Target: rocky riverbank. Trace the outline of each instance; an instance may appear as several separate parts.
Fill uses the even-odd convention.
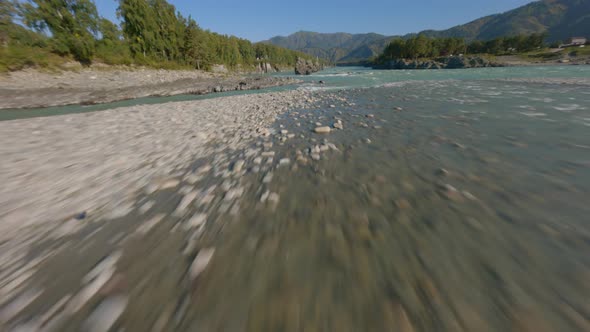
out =
[[[0,331],[297,331],[301,330],[372,331],[584,331],[588,330],[587,315],[590,234],[584,222],[590,212],[585,199],[590,191],[586,121],[587,89],[569,78],[538,84],[482,78],[470,80],[416,81],[384,87],[310,92],[295,91],[121,108],[102,112],[0,122],[0,182]]]
[[[205,94],[219,92],[239,90],[253,90],[282,85],[294,84],[298,81],[288,78],[280,78],[264,76],[233,76],[196,71],[143,70],[105,70],[87,69],[78,71],[66,71],[58,73],[48,73],[31,70],[15,72],[0,77],[0,109],[19,108],[30,108],[56,106],[76,104],[96,104],[152,96],[167,96],[183,94]]]
[[[393,60],[383,63],[366,65],[376,69],[395,69],[399,70],[420,69],[452,69],[475,68],[500,67],[529,66],[544,66],[567,65],[585,65],[590,64],[590,59],[584,56],[578,57],[566,57],[558,59],[542,60],[527,60],[522,57],[513,56],[498,56],[491,60],[477,56],[471,57],[455,56],[424,60],[398,59]]]
[[[400,70],[413,69],[452,69],[471,68],[494,67],[502,67],[502,64],[490,61],[481,57],[472,57],[455,56],[451,57],[443,57],[434,59],[426,60],[395,59],[383,64],[378,64],[373,66],[374,69],[396,69]]]
[[[309,98],[306,92],[292,91],[288,92],[227,97],[199,101],[137,106],[90,113],[0,122],[1,155],[0,162],[0,207],[0,235],[16,229],[62,219],[81,211],[93,212],[105,207],[111,211],[125,211],[139,192],[156,190],[169,184],[191,178],[191,174],[178,174],[200,158],[212,157],[218,147],[230,151],[245,147],[250,138],[271,134],[267,128],[279,113],[292,106],[305,104]]]

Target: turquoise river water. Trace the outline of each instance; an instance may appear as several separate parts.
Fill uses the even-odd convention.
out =
[[[282,129],[296,135],[285,142],[273,136],[275,152],[290,159],[291,166],[276,168],[268,189],[281,195],[275,208],[260,205],[264,172],[249,172],[245,179],[251,184],[242,196],[239,215],[221,217],[226,221],[204,233],[199,247],[216,247],[214,259],[196,285],[184,282],[189,261],[181,259],[181,239],[164,228],[125,249],[125,285],[133,290],[129,306],[114,327],[127,331],[150,331],[157,325],[168,331],[448,331],[590,331],[590,84],[590,66],[536,67],[409,71],[376,71],[358,67],[332,68],[303,78],[303,84],[266,90],[307,89],[323,97],[310,109],[292,109],[281,116],[274,125],[277,132]],[[198,99],[192,95],[163,98],[148,98],[105,105],[0,112],[0,119],[92,111],[126,105]],[[108,252],[109,230],[114,234],[135,223],[132,216],[110,224],[95,239],[96,258]],[[61,273],[60,267],[88,262],[70,253],[47,264],[45,277]],[[181,196],[156,197],[158,211],[148,213],[172,212]],[[340,119],[344,128],[323,136],[311,132],[318,122],[330,126]],[[334,146],[314,161],[308,153],[323,142]],[[78,317],[64,324],[62,330],[77,331],[84,318]]]

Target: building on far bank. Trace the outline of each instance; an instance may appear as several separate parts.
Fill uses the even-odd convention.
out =
[[[584,37],[573,37],[568,40],[568,44],[573,46],[580,45],[585,45],[587,41],[588,40]]]
[[[575,46],[583,46],[588,42],[587,38],[583,37],[572,37],[570,38],[569,38],[566,44],[559,45],[559,49],[560,48]]]

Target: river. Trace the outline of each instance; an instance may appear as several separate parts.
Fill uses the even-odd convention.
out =
[[[185,278],[190,261],[181,254],[186,238],[164,227],[142,240],[128,240],[118,273],[125,288],[132,289],[128,306],[117,325],[127,331],[146,331],[161,325],[163,330],[188,331],[590,331],[590,88],[590,66],[536,67],[409,71],[376,71],[358,67],[333,68],[304,78],[304,84],[267,90],[304,89],[323,96],[312,108],[292,109],[278,117],[271,138],[252,142],[252,148],[273,142],[276,155],[289,160],[265,170],[248,160],[239,210],[221,204],[216,223],[202,233],[196,248],[215,248],[214,258],[195,284]],[[87,237],[77,239],[95,261],[112,250],[111,239],[137,225],[138,214],[134,213],[99,228],[85,230],[96,238],[86,245]],[[63,274],[67,266],[92,266],[87,259],[66,251],[52,257],[38,273],[38,282]],[[155,194],[156,209],[148,214],[171,213],[183,196],[175,194]],[[97,106],[91,110],[136,104],[191,100],[193,95],[151,99]],[[57,301],[75,277],[65,277],[48,297]],[[344,129],[322,135],[311,132],[319,125],[332,126],[340,120]],[[76,330],[84,319],[84,311],[61,325],[62,330]],[[278,194],[275,205],[260,204],[269,198],[267,190]],[[66,113],[84,111],[82,106],[59,108]],[[197,160],[195,170],[208,161]],[[211,178],[201,185],[216,183]]]

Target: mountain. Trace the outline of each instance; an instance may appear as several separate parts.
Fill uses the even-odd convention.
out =
[[[341,61],[346,58],[357,57],[365,59],[379,53],[387,43],[385,41],[388,37],[376,33],[360,34],[338,33],[322,33],[301,31],[285,37],[279,36],[263,42],[290,49],[299,51],[335,62]]]
[[[590,0],[544,0],[534,2],[501,14],[487,16],[465,24],[441,31],[426,30],[420,33],[433,37],[461,37],[471,40],[487,40],[504,36],[545,32],[549,41],[565,40],[573,36],[588,36],[590,32]]]
[[[460,37],[469,40],[487,40],[503,36],[538,33],[547,33],[548,42],[559,41],[564,41],[570,37],[575,36],[590,37],[590,0],[542,0],[534,2],[504,13],[487,16],[462,25],[456,26],[446,30],[426,30],[418,33],[433,37]],[[386,36],[374,33],[364,34],[332,33],[321,33],[301,31],[286,37],[276,37],[264,42],[299,51],[335,62],[344,63],[352,63],[364,61],[382,52],[385,47],[395,36]],[[405,38],[416,35],[415,33],[401,36]]]

